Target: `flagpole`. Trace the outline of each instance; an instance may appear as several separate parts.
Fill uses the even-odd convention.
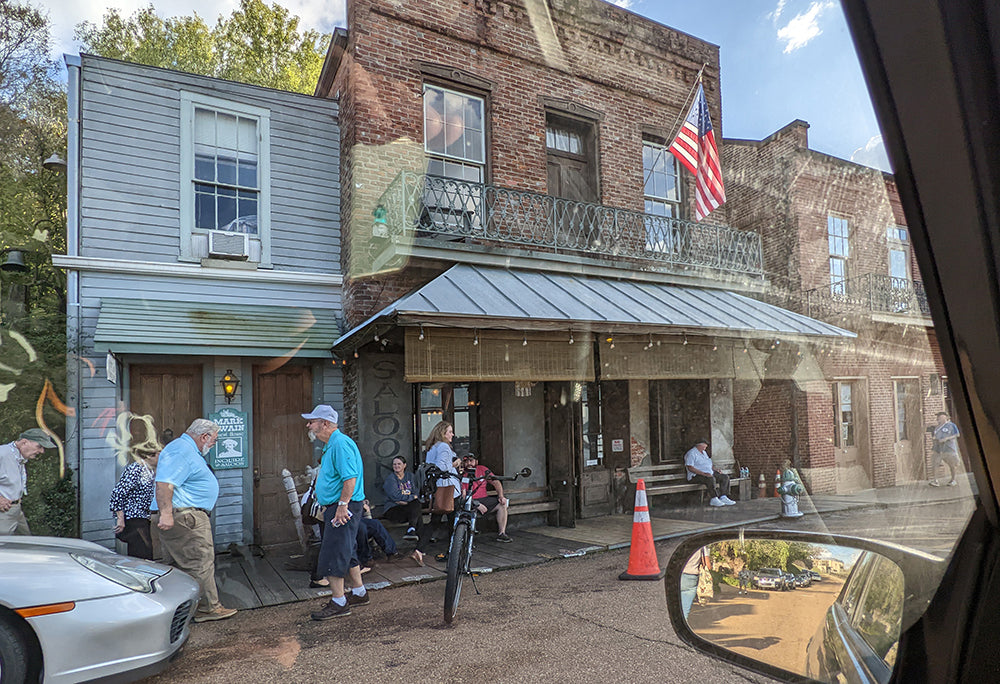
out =
[[[697,74],[695,82],[685,99],[682,107],[679,111],[674,123],[669,130],[674,132],[670,140],[676,138],[678,127],[678,123],[682,118],[687,116],[689,110],[689,106],[696,92],[698,86],[702,84],[703,78],[703,74],[708,65],[706,61]]]

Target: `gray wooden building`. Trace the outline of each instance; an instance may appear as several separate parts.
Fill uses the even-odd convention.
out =
[[[67,254],[53,260],[68,273],[69,405],[76,411],[67,424],[67,464],[79,474],[82,537],[110,546],[115,542],[107,499],[124,463],[110,440],[121,411],[151,415],[157,430],[179,436],[194,417],[221,415],[232,429],[210,457],[222,488],[213,519],[216,543],[278,543],[296,538],[280,476],[283,466],[299,472],[316,457],[299,414],[319,401],[342,404],[342,372],[329,352],[341,316],[339,143],[338,102],[90,56],[67,57],[69,76],[68,215]],[[241,381],[233,396],[227,399],[220,381],[229,372]]]

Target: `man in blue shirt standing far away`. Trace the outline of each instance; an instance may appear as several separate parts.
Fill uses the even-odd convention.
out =
[[[193,622],[226,619],[237,613],[236,609],[226,608],[220,603],[215,577],[215,553],[210,514],[218,499],[219,483],[204,457],[216,442],[219,429],[218,424],[198,417],[182,436],[172,441],[161,451],[157,465],[155,497],[158,510],[157,526],[165,562],[175,566],[191,575],[201,586],[201,599]]]
[[[315,487],[317,501],[324,507],[322,541],[317,567],[318,574],[326,575],[332,593],[330,601],[321,610],[311,613],[312,620],[326,620],[351,614],[351,606],[365,605],[371,602],[363,583],[356,551],[356,538],[363,512],[364,491],[362,459],[356,442],[338,430],[338,414],[330,405],[316,405],[312,413],[302,414],[311,438],[316,438],[325,443]],[[345,597],[345,579],[348,575],[352,593]]]

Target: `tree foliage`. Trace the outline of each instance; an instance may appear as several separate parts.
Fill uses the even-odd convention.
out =
[[[8,441],[40,420],[60,436],[65,434],[63,413],[44,400],[39,410],[39,398],[49,394],[65,398],[66,329],[65,324],[65,281],[62,272],[51,265],[51,254],[65,251],[66,175],[42,168],[42,161],[54,153],[65,156],[66,126],[66,98],[56,65],[50,59],[49,20],[27,1],[0,0],[0,248],[3,258],[10,256],[10,248],[19,250],[27,268],[23,273],[0,271],[0,441]],[[28,494],[25,507],[36,533],[72,534],[75,530],[76,498],[71,479],[59,478],[59,454],[51,449],[28,467]]]
[[[83,44],[82,51],[106,57],[285,90],[310,94],[314,91],[324,59],[326,46],[330,37],[311,30],[299,31],[299,19],[277,4],[268,6],[263,0],[241,0],[240,5],[229,17],[219,17],[214,27],[210,27],[196,12],[193,16],[166,18],[158,17],[152,4],[125,19],[116,9],[108,10],[99,26],[87,21],[77,26],[76,36]]]

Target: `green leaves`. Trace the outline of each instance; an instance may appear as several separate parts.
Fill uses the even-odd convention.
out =
[[[219,17],[214,28],[210,28],[199,15],[163,19],[156,14],[152,4],[125,19],[115,8],[105,13],[101,27],[87,22],[77,26],[76,36],[83,44],[82,51],[106,57],[172,69],[283,90],[311,94],[317,82],[330,36],[313,31],[298,32],[299,19],[277,4],[269,6],[261,0],[241,0],[239,8],[228,17]]]

